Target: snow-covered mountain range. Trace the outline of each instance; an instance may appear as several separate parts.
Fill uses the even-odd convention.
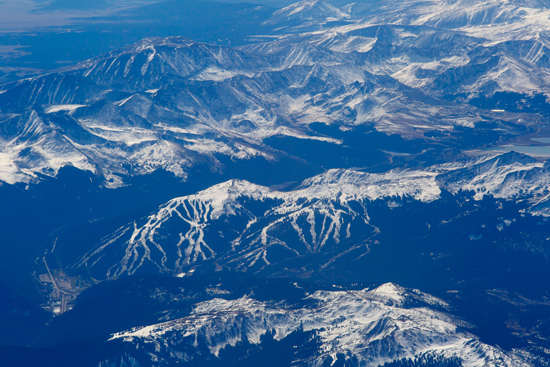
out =
[[[283,27],[272,40],[235,48],[204,44],[180,37],[151,38],[67,68],[0,86],[1,138],[0,180],[9,183],[36,181],[40,175],[53,176],[61,166],[70,165],[106,177],[106,186],[117,187],[126,183],[128,176],[148,174],[157,169],[167,170],[184,179],[200,164],[209,165],[214,173],[225,170],[220,158],[241,161],[259,158],[274,162],[289,154],[266,145],[266,138],[289,136],[341,145],[342,141],[330,134],[314,132],[310,127],[313,122],[334,125],[343,130],[366,126],[388,134],[397,134],[406,139],[417,139],[439,147],[443,144],[460,145],[468,141],[462,134],[472,134],[475,126],[501,134],[499,139],[507,139],[534,132],[548,123],[521,93],[541,95],[549,92],[548,51],[544,4],[501,2],[446,2],[368,3],[362,11],[359,4],[348,5],[345,12],[321,1],[304,1],[275,12],[268,27]],[[477,108],[466,102],[473,98],[488,98],[496,92],[512,92],[522,101],[503,108],[480,102]],[[314,32],[281,25],[290,19],[298,25],[315,23],[318,27]],[[493,136],[479,142],[477,147],[496,142]],[[394,17],[406,11],[411,17]],[[527,31],[533,27],[538,29],[537,34]],[[492,26],[501,28],[496,36]]]
[[[459,359],[464,367],[483,366],[530,366],[532,357],[528,354],[517,351],[507,352],[480,342],[474,335],[460,330],[466,326],[465,322],[447,313],[448,306],[444,301],[416,290],[408,290],[388,282],[372,290],[348,291],[318,291],[306,297],[306,306],[300,307],[258,301],[249,296],[233,300],[218,298],[195,304],[189,316],[161,323],[120,332],[111,336],[110,341],[121,340],[131,345],[133,350],[124,357],[127,361],[137,360],[142,363],[156,363],[168,365],[183,361],[191,363],[211,354],[211,358],[223,357],[224,348],[239,346],[246,342],[252,345],[260,345],[266,336],[270,335],[277,341],[281,341],[294,332],[311,333],[319,338],[316,351],[306,358],[292,361],[305,366],[325,365],[346,360],[357,366],[380,366],[387,362],[405,358],[414,359],[426,353],[435,356]]]
[[[519,203],[521,211],[535,215],[548,216],[548,198],[550,187],[550,171],[547,164],[517,153],[508,153],[503,155],[487,156],[460,162],[433,166],[423,170],[398,170],[377,174],[351,170],[335,169],[306,180],[290,191],[279,191],[240,180],[233,180],[219,184],[196,194],[173,199],[146,218],[137,219],[107,236],[72,266],[74,271],[83,270],[97,279],[114,279],[146,270],[183,276],[201,263],[213,263],[220,269],[224,267],[244,271],[257,271],[296,259],[318,256],[328,256],[320,265],[320,269],[333,266],[343,254],[356,250],[368,252],[368,248],[361,250],[367,242],[376,240],[381,228],[376,227],[377,218],[368,213],[375,202],[383,202],[390,208],[406,205],[406,200],[428,203],[440,200],[444,191],[454,195],[471,192],[473,200],[481,200],[484,196]]]

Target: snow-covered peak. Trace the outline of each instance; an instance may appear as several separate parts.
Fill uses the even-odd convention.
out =
[[[146,49],[154,47],[161,47],[165,46],[173,48],[177,48],[188,47],[192,45],[197,43],[197,42],[182,36],[175,36],[171,37],[151,37],[143,39],[137,42],[122,49],[126,52],[140,52]]]
[[[271,190],[266,187],[254,184],[244,180],[233,179],[213,186],[196,194],[174,199],[165,205],[168,208],[176,208],[179,206],[184,206],[186,202],[195,202],[203,205],[207,205],[210,209],[208,214],[210,219],[217,219],[221,214],[236,215],[236,209],[242,207],[236,200],[246,198],[253,200],[261,200],[271,195]]]
[[[526,198],[533,199],[542,195],[550,186],[550,173],[545,169],[544,164],[528,156],[514,152],[510,152],[481,162],[471,166],[454,170],[441,174],[437,179],[440,186],[453,193],[460,191],[472,191],[476,193],[474,198],[480,199],[485,195],[491,195],[495,197],[507,199],[518,198]]]
[[[374,200],[386,197],[400,197],[409,196],[421,201],[429,202],[435,200],[439,197],[440,191],[435,182],[435,174],[427,171],[411,170],[394,170],[380,174],[375,174],[343,169],[332,169],[322,174],[306,180],[298,187],[296,195],[302,194],[320,198],[339,198],[344,201],[354,198],[366,198]]]
[[[331,21],[349,18],[348,14],[322,0],[305,0],[292,4],[273,13],[272,17],[265,21],[264,24],[269,25],[284,25],[285,23],[301,21]]]
[[[396,0],[364,3],[353,3],[344,7],[345,11],[350,14],[352,18],[363,19],[376,24],[424,25],[446,29],[457,29],[478,37],[502,40],[513,37],[521,37],[520,27],[525,33],[527,27],[540,30],[547,30],[550,24],[548,17],[550,7],[547,0],[528,0],[520,1],[508,0],[504,1],[496,0],[421,0],[404,2]]]
[[[416,307],[420,304],[424,305],[428,305],[432,307],[438,307],[442,309],[446,309],[450,306],[445,301],[423,292],[407,289],[394,283],[385,283],[367,293],[372,299],[378,300],[384,303],[400,307],[411,305]]]
[[[86,69],[92,67],[97,64],[106,59],[115,59],[115,60],[123,55],[134,55],[149,51],[155,51],[155,48],[160,48],[165,47],[174,49],[186,48],[198,43],[185,37],[177,36],[172,37],[149,37],[138,41],[134,43],[121,48],[77,64],[60,70],[73,70]]]
[[[158,89],[180,78],[206,80],[216,80],[220,81],[238,75],[253,75],[268,68],[268,63],[263,59],[250,55],[245,55],[240,51],[233,48],[192,41],[184,37],[153,37],[144,39],[126,47],[116,50],[62,70],[61,71],[75,73],[108,88],[134,92],[145,92]]]
[[[313,18],[317,17],[322,18],[320,17],[328,18],[326,17],[343,18],[349,15],[341,11],[337,8],[329,4],[322,0],[304,0],[299,2],[298,2],[281,9],[275,12],[274,15],[288,16],[292,15],[296,15],[303,18],[308,17]]]
[[[511,5],[530,8],[538,9],[542,9],[550,7],[550,2],[547,0],[457,0],[439,0],[438,2],[442,5],[446,5],[459,7],[478,6],[485,6],[497,4],[504,5]]]
[[[403,305],[406,298],[406,290],[403,288],[393,283],[385,283],[369,292],[371,294],[378,298],[382,299],[386,299],[397,305]]]

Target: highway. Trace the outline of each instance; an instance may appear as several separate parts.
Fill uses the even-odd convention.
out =
[[[61,289],[57,283],[56,278],[52,274],[46,260],[46,256],[44,256],[43,259],[45,265],[49,276],[55,291],[53,292],[57,292],[57,298],[61,298],[60,305],[60,310],[59,315],[67,311],[67,304],[75,299],[79,292],[72,292],[68,290]]]

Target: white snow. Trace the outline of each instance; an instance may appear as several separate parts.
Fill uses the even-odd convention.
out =
[[[61,111],[68,111],[73,112],[79,108],[86,107],[87,107],[87,105],[75,104],[67,104],[63,105],[52,105],[45,109],[45,112],[48,114],[55,113]]]

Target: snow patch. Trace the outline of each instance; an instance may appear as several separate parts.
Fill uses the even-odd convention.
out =
[[[45,109],[45,113],[48,114],[54,113],[62,111],[68,111],[73,112],[77,110],[78,108],[87,107],[87,105],[75,104],[67,104],[63,105],[52,105]]]

